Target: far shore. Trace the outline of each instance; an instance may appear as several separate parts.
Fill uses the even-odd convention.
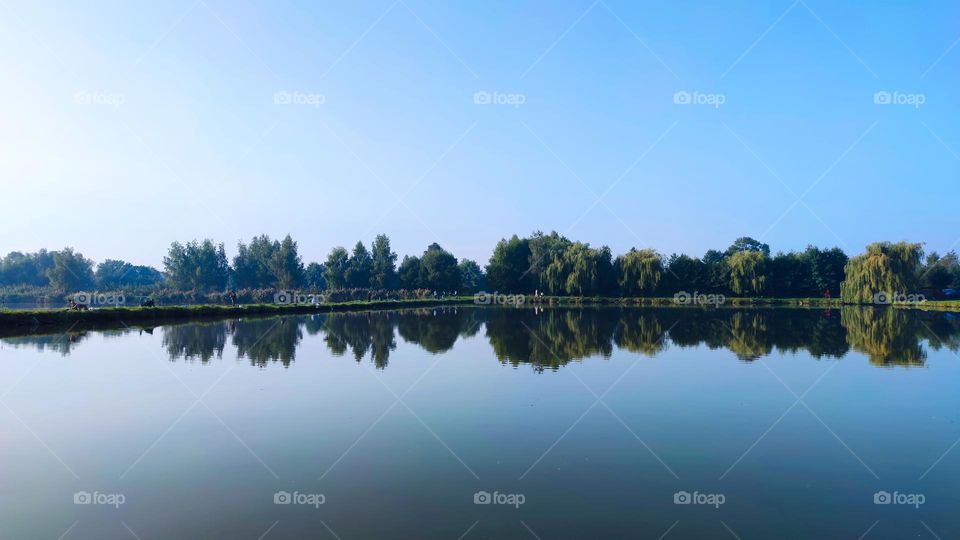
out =
[[[112,323],[167,321],[176,319],[219,318],[336,312],[449,306],[492,306],[515,307],[554,306],[648,306],[710,309],[736,307],[782,306],[787,307],[834,308],[849,305],[836,298],[754,298],[726,297],[714,302],[709,298],[689,298],[683,303],[672,297],[583,297],[486,294],[487,295],[401,300],[376,300],[335,303],[290,305],[270,304],[223,305],[213,304],[143,307],[110,307],[76,310],[67,308],[47,309],[0,310],[0,328],[7,329],[69,324],[79,322]],[[920,303],[895,303],[876,306],[939,311],[960,311],[960,301],[927,301]]]

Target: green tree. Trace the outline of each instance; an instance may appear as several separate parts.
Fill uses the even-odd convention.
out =
[[[325,274],[326,268],[322,265],[315,262],[310,262],[305,269],[305,283],[308,288],[312,290],[324,290],[327,288],[327,284]]]
[[[248,246],[241,241],[237,243],[238,253],[233,259],[233,271],[235,285],[240,288],[256,288],[277,286],[277,277],[271,268],[271,261],[280,246],[279,242],[272,240],[268,235],[261,235],[253,238]]]
[[[74,291],[94,285],[93,262],[71,248],[67,247],[53,254],[53,267],[49,269],[47,273],[51,286],[60,291]]]
[[[420,259],[421,267],[421,278],[425,286],[432,289],[446,291],[458,290],[461,285],[457,259],[450,253],[434,242],[429,246]]]
[[[173,287],[185,290],[193,290],[206,291],[223,289],[226,285],[230,270],[223,244],[215,244],[212,240],[206,239],[201,242],[194,240],[184,245],[177,242],[172,243],[167,254],[164,258],[164,267],[169,281]]]
[[[271,274],[273,283],[277,288],[295,288],[303,284],[305,277],[305,269],[301,258],[298,253],[297,243],[288,234],[282,241],[277,243],[267,264]]]
[[[855,303],[874,303],[877,293],[882,293],[886,295],[914,294],[918,287],[923,253],[922,244],[905,242],[894,243],[886,242],[879,242],[868,245],[865,253],[851,258],[845,267],[845,279],[841,286],[841,296],[844,301]]]
[[[805,256],[810,260],[811,278],[817,292],[829,291],[831,295],[839,295],[841,288],[841,284],[844,280],[846,265],[848,261],[848,257],[838,246],[827,250],[822,250],[812,247],[808,247]]]
[[[462,259],[458,266],[460,277],[461,285],[464,291],[468,293],[474,293],[484,289],[485,285],[486,277],[481,268],[475,261],[467,259]]]
[[[338,246],[332,249],[328,256],[325,266],[325,279],[329,289],[343,289],[348,287],[347,275],[347,271],[349,267],[349,255],[346,249]]]
[[[759,294],[764,292],[766,286],[767,278],[765,273],[768,261],[767,255],[762,251],[745,250],[737,252],[727,258],[727,264],[730,270],[730,288],[736,295]]]
[[[761,252],[768,257],[770,253],[770,247],[766,244],[754,239],[750,237],[740,237],[726,250],[725,255],[730,256],[736,253],[747,251]]]
[[[95,277],[97,286],[104,289],[118,288],[132,286],[148,286],[157,285],[163,282],[165,278],[161,272],[154,268],[147,266],[136,265],[120,260],[107,259],[96,266]]]
[[[494,290],[512,293],[521,293],[531,291],[530,262],[531,253],[528,240],[520,238],[514,234],[509,240],[503,239],[497,244],[486,268],[489,284]]]
[[[346,279],[349,287],[358,288],[366,288],[370,287],[371,277],[373,266],[373,261],[368,251],[362,241],[358,241],[353,250],[346,272]]]
[[[421,278],[421,262],[419,258],[414,256],[405,256],[402,261],[398,271],[398,275],[401,288],[408,290],[412,290],[424,287]]]
[[[614,264],[617,275],[617,281],[621,291],[624,295],[635,296],[641,294],[649,294],[656,288],[660,281],[663,273],[663,262],[661,256],[651,249],[644,249],[640,250],[632,249],[627,253],[618,257]]]
[[[384,234],[380,234],[375,239],[372,245],[372,267],[371,286],[384,289],[391,289],[396,288],[397,284],[396,264],[397,254],[391,251],[389,238]]]
[[[564,253],[572,244],[570,240],[554,231],[547,235],[538,230],[527,242],[530,250],[527,273],[531,278],[527,281],[540,290],[549,289],[546,276],[546,268],[558,257],[562,257]]]

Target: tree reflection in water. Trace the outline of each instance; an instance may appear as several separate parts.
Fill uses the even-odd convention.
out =
[[[289,367],[305,334],[321,337],[328,349],[337,357],[349,353],[358,363],[368,357],[377,369],[385,369],[400,339],[436,355],[450,350],[459,339],[476,336],[482,332],[499,362],[516,367],[526,363],[538,371],[558,369],[567,363],[591,357],[609,358],[616,348],[652,358],[669,346],[727,349],[746,363],[771,354],[804,352],[816,358],[841,358],[852,349],[866,355],[874,366],[925,366],[928,349],[960,350],[960,318],[957,314],[903,310],[886,307],[847,307],[831,310],[798,309],[602,308],[509,308],[449,307],[390,311],[338,313],[191,323],[162,326],[162,345],[170,359],[207,362],[222,357],[228,338],[240,357],[261,368],[275,361]],[[71,329],[55,334],[2,337],[0,345],[17,347],[30,346],[67,355],[78,344],[93,335],[108,337],[153,333],[153,328],[123,328],[96,331]]]

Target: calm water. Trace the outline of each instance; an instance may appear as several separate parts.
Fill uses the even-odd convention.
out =
[[[886,309],[792,310],[461,308],[255,319],[99,330],[74,328],[63,334],[0,337],[0,538],[620,538],[955,538],[960,536],[960,378],[960,316]]]

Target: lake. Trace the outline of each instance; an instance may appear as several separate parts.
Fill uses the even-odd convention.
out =
[[[465,538],[954,538],[960,536],[960,422],[960,315],[888,308],[792,309],[449,307],[444,308],[190,322],[153,327],[61,328],[59,332],[0,337],[0,535],[4,538]]]

